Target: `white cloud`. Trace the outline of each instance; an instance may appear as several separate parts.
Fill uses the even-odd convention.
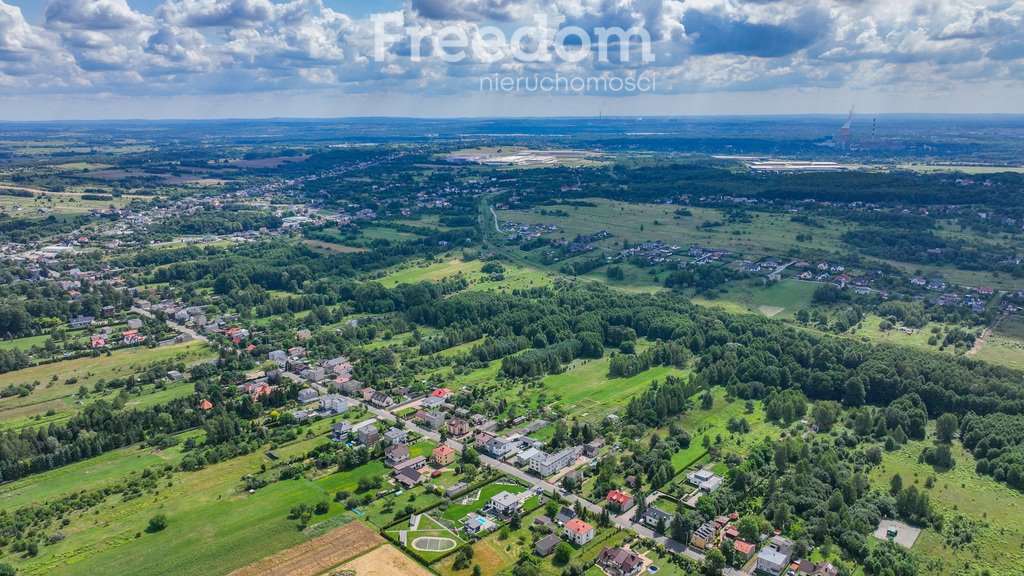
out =
[[[789,88],[927,86],[929,90],[987,81],[1020,87],[1024,81],[1024,3],[977,0],[809,0],[803,1],[675,0],[410,0],[400,12],[408,26],[428,32],[452,25],[472,37],[482,26],[495,24],[507,31],[531,23],[536,13],[592,32],[597,27],[643,27],[651,36],[656,62],[598,63],[592,55],[580,62],[524,63],[511,58],[505,45],[501,61],[489,63],[469,52],[467,60],[449,64],[429,55],[420,62],[411,61],[409,42],[396,42],[382,62],[374,59],[373,23],[327,8],[321,0],[167,0],[149,13],[136,12],[125,0],[46,0],[43,27],[30,25],[10,0],[0,0],[0,84],[29,92],[118,92],[128,94],[172,94],[179,91],[252,93],[285,88],[314,89],[333,87],[356,93],[390,92],[455,94],[469,90],[476,76],[493,73],[625,74],[648,70],[659,74],[658,89],[675,92],[777,90]]]

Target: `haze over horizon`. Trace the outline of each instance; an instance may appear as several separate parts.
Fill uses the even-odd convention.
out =
[[[306,118],[386,116],[438,118],[581,116],[651,116],[844,114],[851,104],[868,113],[1024,113],[1024,33],[1024,4],[1017,2],[898,2],[826,0],[799,2],[716,0],[594,0],[590,1],[370,0],[0,0],[0,120],[125,119]],[[553,48],[580,49],[581,59],[534,62],[512,56],[514,44],[495,42],[496,62],[472,52],[459,61],[445,61],[429,39],[445,30],[470,37],[496,31],[511,37],[516,29],[540,30],[540,16],[554,23],[544,33]],[[483,78],[555,76],[605,79],[656,78],[655,89],[643,92],[585,91],[484,91]],[[597,42],[587,51],[576,36],[559,38],[554,32],[571,27],[589,35],[603,28],[638,29],[649,35],[650,60],[641,60],[634,45],[625,61],[600,62]],[[427,35],[421,59],[412,57],[413,41],[399,33],[404,29]],[[377,55],[382,29],[395,36]],[[389,18],[392,24],[378,28],[374,19]],[[622,43],[608,43],[613,53]]]

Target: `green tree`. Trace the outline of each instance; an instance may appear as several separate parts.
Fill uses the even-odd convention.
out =
[[[894,496],[898,494],[902,490],[903,486],[903,482],[901,476],[898,474],[894,474],[890,480],[890,493]]]
[[[568,543],[563,541],[558,544],[554,553],[552,562],[556,565],[561,566],[566,564],[570,561],[573,548]]]
[[[945,413],[938,418],[936,425],[936,437],[942,442],[950,443],[953,440],[959,427],[959,423],[956,415],[951,413]]]

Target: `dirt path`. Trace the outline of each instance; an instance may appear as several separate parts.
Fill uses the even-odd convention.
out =
[[[990,327],[986,327],[975,341],[971,349],[966,352],[965,355],[974,355],[978,353],[989,337],[992,333],[999,325],[1006,316],[1002,315],[997,317]]]

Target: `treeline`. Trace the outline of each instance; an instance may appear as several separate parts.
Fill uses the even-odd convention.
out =
[[[768,388],[798,388],[811,399],[843,401],[846,397],[862,403],[886,406],[902,396],[916,393],[928,415],[935,418],[948,411],[958,414],[1024,413],[1024,389],[1019,385],[1022,373],[965,358],[956,358],[903,347],[881,347],[867,343],[797,330],[771,320],[693,306],[678,296],[668,293],[649,296],[622,294],[592,284],[582,289],[561,290],[535,289],[507,294],[461,293],[447,298],[433,299],[405,311],[408,322],[439,328],[468,321],[488,334],[510,333],[532,338],[541,333],[549,343],[570,339],[583,332],[596,331],[608,337],[611,325],[631,329],[639,338],[677,342],[702,359],[695,374],[700,386],[725,386],[741,397],[761,397]],[[568,352],[560,355],[541,352],[527,359],[552,369],[556,359],[576,357]],[[537,373],[520,360],[509,360],[509,369],[516,374]]]
[[[665,287],[679,290],[694,289],[698,292],[704,292],[725,284],[737,276],[736,272],[723,266],[709,265],[695,265],[673,272],[667,276],[663,283]]]
[[[248,397],[226,398],[220,390],[213,388],[206,394],[214,401],[217,408],[209,413],[198,410],[199,394],[144,409],[126,408],[124,393],[113,401],[98,400],[85,406],[68,421],[35,428],[0,431],[0,483],[13,480],[97,456],[106,452],[161,435],[168,435],[204,425],[208,419],[215,419],[216,425],[207,428],[207,441],[210,445],[229,441],[248,424],[241,421],[256,416],[260,411]]]
[[[690,398],[696,393],[697,389],[689,380],[669,375],[661,385],[655,380],[645,392],[632,398],[626,406],[626,422],[639,422],[651,427],[657,427],[666,422],[668,418],[682,414],[690,408]]]
[[[941,237],[929,230],[915,230],[867,228],[848,231],[841,236],[841,240],[863,254],[906,262],[931,265],[952,265],[965,270],[980,270],[984,271],[999,270],[1007,272],[1024,274],[1020,266],[1005,262],[1014,256],[1013,252],[994,245],[969,244],[965,241]]]
[[[976,472],[990,475],[998,481],[1003,482],[1019,490],[1024,490],[1024,415],[994,414],[982,416],[970,414],[963,418],[960,430],[962,441],[966,449],[971,450],[976,460]]]
[[[679,343],[671,342],[659,342],[654,346],[645,350],[638,354],[619,354],[611,357],[609,363],[609,375],[613,377],[629,377],[645,371],[655,366],[673,366],[684,367],[692,355],[689,350]]]

